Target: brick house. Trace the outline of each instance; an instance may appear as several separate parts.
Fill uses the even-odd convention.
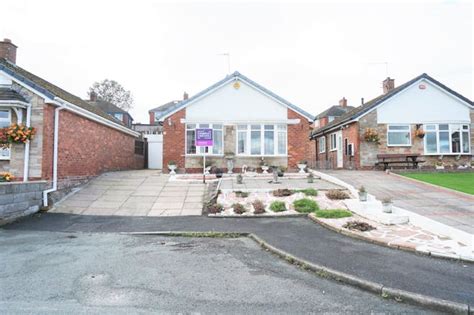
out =
[[[472,101],[449,88],[426,74],[423,74],[397,87],[393,79],[389,78],[383,81],[383,94],[368,102],[346,113],[321,128],[316,129],[312,132],[311,139],[316,141],[316,164],[318,168],[325,168],[372,169],[378,161],[377,154],[419,154],[425,162],[422,167],[433,168],[436,163],[442,163],[451,167],[455,167],[468,165],[472,159],[472,152],[474,145],[474,107]],[[374,142],[367,141],[366,136],[368,131],[375,133],[379,140]]]
[[[314,129],[323,127],[334,120],[351,110],[355,108],[355,107],[347,105],[347,98],[343,98],[339,101],[339,105],[334,105],[322,112],[315,117],[314,125]]]
[[[143,152],[139,151],[140,143],[139,134],[126,126],[97,107],[16,65],[16,46],[9,40],[0,41],[0,127],[4,128],[16,123],[36,128],[35,138],[25,144],[12,144],[10,148],[0,149],[0,170],[12,173],[19,180],[46,180],[51,188],[43,193],[44,204],[48,203],[47,195],[51,192],[57,196],[71,187],[105,171],[143,168],[144,162]]]
[[[163,111],[153,113],[155,121],[163,124],[163,165],[167,165],[171,161],[175,161],[180,171],[193,172],[202,172],[204,154],[211,165],[226,171],[229,159],[233,160],[233,171],[240,171],[243,166],[258,168],[262,160],[269,165],[295,169],[298,161],[314,159],[314,144],[309,139],[314,117],[303,110],[280,97],[238,72],[234,72],[208,88],[189,98],[171,105]],[[195,133],[197,128],[213,128],[214,146],[205,148],[195,146]]]
[[[124,110],[110,102],[98,99],[96,92],[91,92],[89,100],[86,100],[88,103],[96,107],[100,108],[100,109],[121,122],[127,127],[131,128],[134,120],[130,113]]]

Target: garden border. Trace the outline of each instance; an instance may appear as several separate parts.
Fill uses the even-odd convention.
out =
[[[379,283],[370,281],[325,267],[317,264],[312,263],[294,256],[269,244],[265,241],[253,233],[241,232],[217,232],[213,231],[205,232],[181,231],[151,231],[149,232],[124,232],[119,234],[126,235],[152,235],[178,237],[203,237],[228,238],[247,237],[256,242],[259,246],[291,264],[313,273],[320,277],[339,282],[379,295],[383,298],[391,299],[398,302],[402,302],[429,308],[434,310],[456,314],[472,314],[470,305],[441,299],[415,293],[409,291],[392,288]]]

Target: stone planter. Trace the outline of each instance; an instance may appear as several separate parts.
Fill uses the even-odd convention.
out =
[[[299,169],[299,173],[305,173],[305,170],[307,165],[305,164],[297,164],[297,166]]]
[[[168,169],[170,170],[170,174],[173,175],[177,174],[176,173],[175,171],[177,168],[177,166],[173,164],[174,165],[168,165]]]
[[[393,203],[391,202],[389,203],[382,203],[382,209],[384,213],[392,213],[392,209]]]
[[[261,167],[262,171],[264,174],[268,174],[269,166],[264,165],[262,166]]]
[[[435,165],[436,170],[444,170],[445,167],[442,165]]]
[[[367,192],[358,192],[359,198],[360,201],[362,202],[366,202],[367,200]]]

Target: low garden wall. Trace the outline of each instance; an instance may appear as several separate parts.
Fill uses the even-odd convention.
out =
[[[0,182],[0,226],[17,218],[37,212],[40,208],[42,203],[42,194],[43,190],[47,189],[47,181],[33,181],[25,183],[19,182]]]

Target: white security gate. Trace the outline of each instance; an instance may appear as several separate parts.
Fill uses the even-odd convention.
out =
[[[162,169],[163,159],[163,135],[159,134],[152,134],[144,136],[147,138],[148,144],[148,168],[151,169]]]

